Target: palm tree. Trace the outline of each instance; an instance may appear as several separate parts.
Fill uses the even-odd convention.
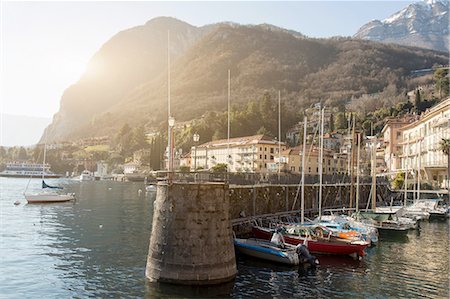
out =
[[[449,139],[445,139],[443,137],[440,143],[440,148],[444,154],[445,156],[446,154],[448,159],[447,164],[447,182],[450,182],[450,137]],[[450,191],[450,186],[448,186],[447,187]]]

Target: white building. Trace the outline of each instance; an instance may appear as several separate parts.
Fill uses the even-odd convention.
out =
[[[209,169],[214,166],[221,163],[229,165],[229,172],[260,172],[264,173],[269,172],[269,164],[274,162],[279,152],[279,146],[282,152],[286,147],[285,143],[277,141],[263,135],[255,135],[245,137],[231,138],[228,143],[228,139],[213,141],[191,148],[191,167],[195,167],[194,164],[198,168]]]
[[[419,168],[419,158],[420,164],[421,181],[430,183],[436,187],[446,188],[448,185],[447,170],[448,172],[447,157],[440,148],[441,139],[450,139],[450,98],[448,98],[421,115],[420,119],[402,128],[402,147],[401,164],[403,170],[407,169],[416,172]]]
[[[123,165],[124,170],[124,174],[132,174],[137,172],[140,166],[141,165],[135,162],[130,162]]]

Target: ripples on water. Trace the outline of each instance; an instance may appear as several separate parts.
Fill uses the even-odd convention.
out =
[[[0,298],[96,298],[115,297],[119,298],[192,297],[277,298],[301,297],[322,298],[392,298],[447,298],[449,285],[449,222],[424,222],[420,231],[410,231],[405,239],[393,238],[383,239],[378,246],[367,250],[367,255],[362,261],[328,256],[319,256],[321,265],[313,272],[300,272],[295,268],[284,267],[238,256],[238,275],[233,283],[205,288],[184,287],[147,283],[145,277],[145,267],[150,233],[154,194],[138,196],[138,190],[143,188],[143,184],[111,182],[87,182],[83,183],[60,180],[52,182],[65,185],[68,192],[77,192],[77,201],[68,203],[28,205],[22,195],[28,180],[0,178]],[[30,189],[40,188],[40,180],[32,180]],[[23,203],[18,206],[12,205],[17,199]]]

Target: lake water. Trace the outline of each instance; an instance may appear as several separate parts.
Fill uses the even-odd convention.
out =
[[[23,195],[28,179],[0,178],[0,298],[165,298],[183,297],[272,298],[308,297],[315,298],[420,298],[449,298],[449,222],[422,222],[420,231],[410,231],[406,238],[394,238],[382,239],[378,245],[367,250],[367,256],[361,261],[355,261],[350,258],[319,256],[320,266],[313,272],[300,272],[295,268],[279,266],[243,257],[238,257],[238,274],[235,281],[224,285],[205,288],[191,287],[181,287],[163,284],[149,284],[145,278],[145,266],[151,229],[154,194],[138,196],[138,189],[144,189],[142,183],[98,182],[77,182],[65,180],[48,180],[48,182],[66,186],[66,191],[77,193],[77,201],[67,203],[27,205]],[[39,189],[41,181],[32,179],[29,189]],[[17,206],[13,204],[17,199],[22,203]]]

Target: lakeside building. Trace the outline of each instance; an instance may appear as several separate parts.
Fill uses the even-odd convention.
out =
[[[197,164],[197,168],[209,169],[220,163],[229,164],[229,172],[250,172],[265,173],[269,172],[269,164],[274,163],[275,159],[278,155],[278,149],[281,145],[281,151],[285,150],[286,146],[284,142],[279,143],[278,141],[264,135],[254,135],[229,139],[229,144],[227,139],[218,140],[205,143],[191,148],[191,166],[194,167],[193,163]]]
[[[427,182],[435,187],[448,188],[449,180],[447,176],[448,166],[447,157],[440,148],[441,139],[450,139],[450,99],[449,97],[422,114],[418,120],[401,128],[402,132],[402,141],[400,144],[402,147],[402,154],[400,155],[402,171],[407,170],[417,173],[420,165],[420,177],[422,182]]]
[[[323,175],[342,174],[347,174],[347,161],[348,159],[346,154],[340,154],[328,149],[324,149],[323,156]],[[293,173],[301,173],[302,161],[302,154],[303,146],[299,146],[291,148],[282,151],[282,157],[281,161],[282,165],[281,171]],[[318,147],[309,145],[307,145],[305,163],[305,174],[310,175],[319,175],[319,156],[320,152]],[[272,165],[273,171],[277,171],[277,168]]]
[[[402,142],[402,128],[418,119],[418,115],[406,115],[400,118],[388,118],[381,132],[381,135],[383,139],[382,147],[384,151],[383,155],[382,153],[378,154],[384,156],[384,162],[387,168],[382,172],[392,173],[396,172],[402,168],[400,158],[402,151],[401,140]],[[381,167],[381,161],[380,164]]]

